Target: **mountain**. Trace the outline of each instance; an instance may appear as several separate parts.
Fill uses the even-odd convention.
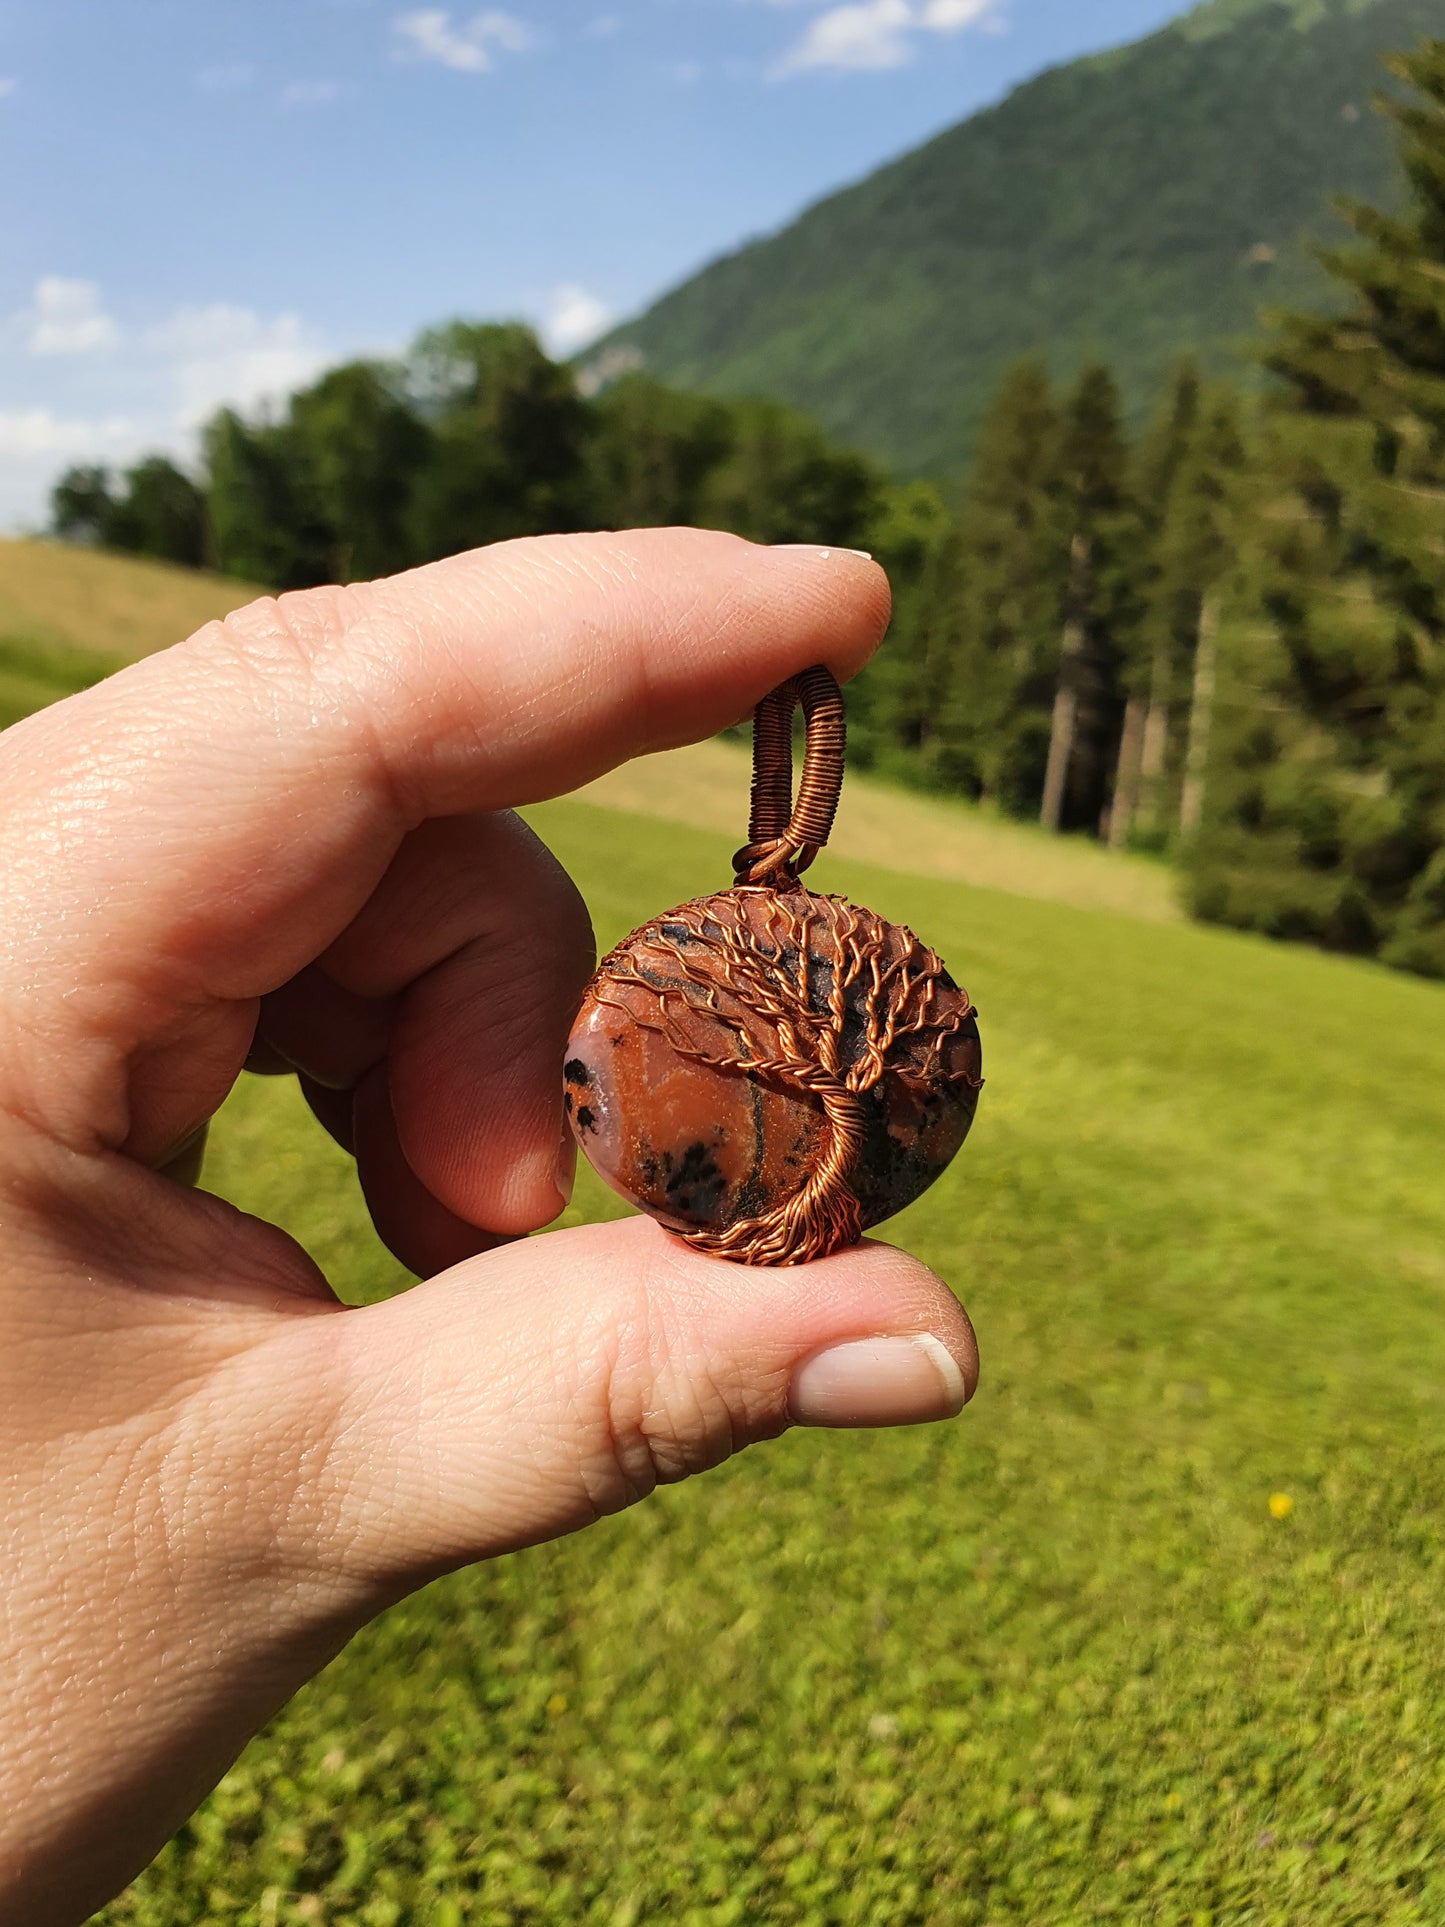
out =
[[[723,395],[767,394],[804,407],[840,437],[910,473],[947,473],[959,467],[1003,365],[1037,351],[1064,377],[1095,353],[1110,359],[1135,410],[1143,406],[1171,359],[1188,348],[1210,367],[1238,363],[1264,304],[1317,304],[1325,286],[1308,244],[1343,236],[1326,203],[1336,193],[1389,202],[1400,193],[1390,138],[1369,100],[1387,82],[1380,56],[1445,28],[1445,0],[1214,0],[1143,41],[1047,72],[861,182],[818,203],[783,230],[716,261],[613,334],[587,358],[594,377],[638,361],[659,379]]]

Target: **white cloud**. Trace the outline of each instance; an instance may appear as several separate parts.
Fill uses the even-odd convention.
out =
[[[453,26],[450,13],[440,8],[418,10],[395,18],[394,30],[415,57],[436,61],[455,72],[480,73],[493,69],[496,52],[520,53],[532,45],[532,36],[524,22],[500,9],[480,12],[464,25]]]
[[[0,98],[5,98],[14,94],[18,87],[18,80],[12,76],[0,76]]]
[[[900,67],[911,59],[909,31],[915,22],[910,0],[850,0],[849,4],[834,7],[815,18],[794,48],[785,55],[773,72],[778,76],[816,68],[871,71]]]
[[[607,13],[596,16],[585,25],[582,31],[585,37],[595,39],[610,38],[619,32],[621,25],[620,17],[614,13]]]
[[[612,311],[600,298],[577,284],[563,284],[552,290],[538,330],[546,347],[553,356],[567,356],[582,348],[603,332],[612,319]]]
[[[243,409],[283,397],[318,374],[329,359],[321,344],[293,313],[266,319],[253,310],[223,303],[182,309],[144,335],[145,347],[170,360],[177,427],[191,430],[223,404]]]
[[[282,400],[336,358],[334,344],[325,342],[295,314],[264,314],[247,307],[221,303],[183,307],[145,327],[116,328],[94,284],[51,277],[39,285],[31,307],[0,320],[0,528],[40,524],[47,494],[59,471],[74,462],[125,466],[147,451],[164,451],[183,461],[194,458],[197,428],[218,407],[228,403],[247,411]],[[79,353],[80,346],[100,346],[102,338],[110,350],[103,355]],[[97,335],[96,319],[104,323],[106,335]],[[32,352],[38,337],[44,360]]]
[[[282,89],[280,97],[282,105],[288,107],[316,107],[332,104],[339,98],[343,90],[339,82],[332,80],[292,81]]]
[[[878,71],[903,67],[917,56],[917,37],[922,33],[951,34],[968,29],[995,31],[1003,28],[1003,11],[1009,0],[848,0],[817,15],[796,44],[772,68],[770,78],[779,79],[807,70]]]
[[[112,349],[120,339],[114,321],[101,308],[97,284],[48,275],[37,283],[28,317],[28,352],[40,356],[87,354]]]
[[[59,417],[46,408],[17,412],[0,412],[0,455],[21,460],[39,458],[96,457],[120,448],[128,448],[134,439],[134,425],[123,418],[93,420]]]
[[[951,33],[971,27],[984,27],[1001,24],[1001,14],[997,0],[926,0],[919,14],[919,25],[928,30],[943,33]]]

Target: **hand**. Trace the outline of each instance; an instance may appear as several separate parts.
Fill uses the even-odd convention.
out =
[[[588,920],[576,890],[509,807],[560,793],[632,755],[707,736],[813,660],[851,675],[878,641],[888,612],[882,572],[846,552],[759,549],[722,535],[680,531],[516,542],[381,583],[263,601],[0,738],[0,1451],[4,1585],[0,1598],[0,1918],[33,1926],[80,1921],[143,1866],[263,1722],[377,1610],[443,1570],[571,1531],[788,1425],[925,1421],[959,1411],[977,1374],[968,1320],[938,1280],[894,1249],[869,1245],[801,1271],[750,1271],[704,1258],[640,1219],[513,1243],[561,1210],[561,1046],[593,958]],[[427,1284],[372,1309],[344,1310],[304,1251],[277,1229],[175,1181],[246,1059],[296,1068],[319,1116],[353,1149],[377,1229]]]

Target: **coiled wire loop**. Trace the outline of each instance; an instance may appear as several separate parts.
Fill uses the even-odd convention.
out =
[[[784,683],[761,702],[754,712],[753,769],[749,843],[733,857],[736,884],[767,884],[786,890],[812,862],[831,833],[843,780],[846,746],[845,710],[841,689],[827,668],[817,664]],[[792,799],[792,725],[794,709],[801,702],[806,724],[805,760],[796,803]]]

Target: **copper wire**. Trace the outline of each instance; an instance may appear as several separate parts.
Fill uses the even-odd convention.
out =
[[[846,748],[846,722],[842,691],[827,668],[817,664],[777,688],[756,707],[754,718],[752,794],[749,843],[734,857],[735,881],[785,887],[810,865],[831,834],[843,779]],[[794,709],[801,702],[806,724],[806,750],[796,803],[792,800],[792,724]]]

